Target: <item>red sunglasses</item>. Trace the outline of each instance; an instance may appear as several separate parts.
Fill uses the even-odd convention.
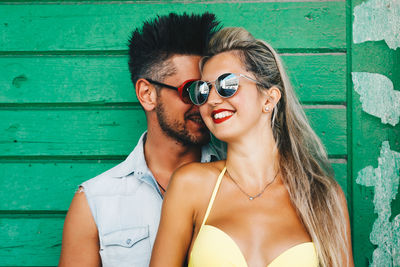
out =
[[[191,100],[190,99],[188,89],[193,82],[198,81],[198,79],[193,79],[187,80],[184,82],[178,87],[173,86],[156,81],[147,78],[146,80],[151,83],[155,85],[157,85],[166,88],[178,91],[179,96],[182,101],[187,104],[193,104]]]

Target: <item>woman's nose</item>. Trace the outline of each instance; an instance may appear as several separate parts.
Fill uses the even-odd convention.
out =
[[[208,98],[207,103],[214,106],[221,103],[223,101],[222,97],[218,94],[216,90],[215,85],[211,85],[210,92]]]

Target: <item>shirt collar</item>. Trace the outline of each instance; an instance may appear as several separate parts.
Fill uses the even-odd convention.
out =
[[[144,132],[141,136],[135,148],[134,149],[123,162],[116,166],[113,171],[114,177],[124,177],[132,174],[136,175],[139,174],[141,175],[150,171],[147,166],[144,155],[144,144],[147,132]]]
[[[219,154],[214,146],[211,145],[211,142],[206,145],[202,146],[201,157],[201,162],[210,162],[215,161],[219,159]]]
[[[147,130],[141,136],[135,148],[123,162],[115,167],[113,171],[114,177],[124,177],[132,174],[140,179],[145,180],[151,180],[151,183],[154,183],[154,179],[153,175],[147,165],[144,154],[144,144],[146,140]],[[202,148],[201,162],[208,162],[217,160],[219,158],[219,154],[216,150],[215,147],[210,144],[206,144]]]

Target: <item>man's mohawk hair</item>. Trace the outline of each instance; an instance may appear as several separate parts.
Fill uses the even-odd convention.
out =
[[[201,15],[195,14],[185,14],[179,15],[175,13],[163,16],[158,16],[152,20],[146,21],[141,29],[137,29],[133,32],[129,42],[129,67],[134,85],[137,80],[145,75],[149,75],[153,67],[161,64],[167,59],[174,54],[187,55],[204,55],[208,43],[213,34],[220,29],[219,24],[214,14],[207,12]]]

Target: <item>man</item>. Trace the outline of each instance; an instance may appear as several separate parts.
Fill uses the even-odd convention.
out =
[[[129,43],[129,66],[137,97],[146,114],[148,130],[143,134],[135,148],[124,162],[96,177],[83,183],[73,199],[64,224],[63,241],[59,266],[148,266],[160,216],[162,199],[173,171],[184,164],[196,161],[209,161],[217,159],[219,155],[214,147],[208,145],[210,135],[201,118],[197,107],[189,102],[185,93],[182,98],[182,85],[185,81],[200,78],[199,61],[211,36],[218,29],[218,23],[213,14],[206,13],[202,15],[177,15],[172,13],[167,16],[158,17],[152,21],[144,23],[143,28],[134,31]]]

